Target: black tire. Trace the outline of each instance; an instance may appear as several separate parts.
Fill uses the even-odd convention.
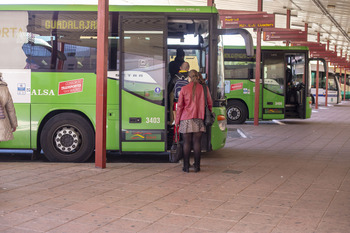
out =
[[[246,120],[248,115],[248,111],[246,106],[245,105],[245,104],[240,101],[236,100],[230,100],[228,103],[226,111],[227,113],[227,120],[228,124],[243,124]]]
[[[88,121],[83,117],[74,113],[62,113],[53,117],[45,123],[41,133],[40,141],[45,157],[52,162],[84,162],[90,158],[94,151],[95,141],[94,130]]]

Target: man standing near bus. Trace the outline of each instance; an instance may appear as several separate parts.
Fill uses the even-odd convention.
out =
[[[176,107],[181,89],[181,88],[189,83],[188,78],[188,74],[190,67],[189,63],[187,62],[183,62],[178,73],[175,75],[175,79],[174,94],[174,105],[173,109],[174,113],[174,119],[176,119]]]
[[[180,68],[180,67],[184,61],[185,54],[182,48],[178,48],[176,52],[176,56],[174,60],[169,63],[169,71],[171,80],[169,81],[173,80],[174,76],[179,72]]]
[[[176,54],[175,60],[174,60],[169,63],[169,67],[170,81],[169,79],[167,90],[168,94],[168,98],[169,114],[170,112],[169,118],[169,122],[171,126],[174,120],[173,117],[172,108],[173,110],[173,103],[174,95],[173,90],[177,79],[175,76],[179,71],[181,66],[184,62],[185,53],[184,52],[182,48],[178,48]]]

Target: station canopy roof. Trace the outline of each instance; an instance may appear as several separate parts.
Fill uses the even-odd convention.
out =
[[[338,55],[341,49],[344,57],[346,53],[350,56],[350,0],[263,0],[263,11],[271,14],[275,14],[275,28],[286,28],[287,14],[287,9],[291,10],[290,28],[304,30],[306,22],[308,25],[308,41],[313,42],[317,42],[317,33],[320,32],[320,42],[326,44],[328,39],[330,42],[330,49],[333,50],[336,44],[337,46]],[[216,7],[219,9],[246,11],[257,11],[257,6],[258,0],[215,0]],[[196,5],[203,6],[207,5],[207,0],[166,0],[168,1],[157,0],[152,4],[163,4],[163,2],[173,5],[185,5],[192,6]],[[283,42],[263,42],[263,45],[283,45]]]

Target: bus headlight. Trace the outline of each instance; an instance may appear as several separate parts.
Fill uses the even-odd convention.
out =
[[[221,131],[227,130],[226,129],[227,125],[227,121],[225,116],[223,115],[217,115],[217,117],[218,125]]]

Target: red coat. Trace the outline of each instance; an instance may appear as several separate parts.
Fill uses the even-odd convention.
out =
[[[176,118],[175,125],[179,125],[181,120],[196,119],[204,119],[205,111],[205,103],[203,87],[201,84],[197,83],[196,87],[194,100],[192,100],[192,88],[195,83],[192,82],[185,86],[181,89],[177,105]],[[209,110],[212,111],[212,107],[213,103],[208,86],[207,89],[207,99]]]

